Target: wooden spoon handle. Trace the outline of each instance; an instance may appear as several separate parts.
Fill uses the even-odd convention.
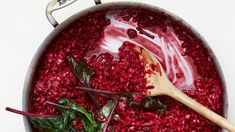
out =
[[[167,93],[167,95],[177,100],[183,104],[187,106],[193,110],[206,118],[219,126],[226,129],[231,132],[235,132],[235,125],[233,124],[229,121],[221,116],[210,110],[204,106],[194,100],[179,90],[173,86],[169,86],[172,87]]]

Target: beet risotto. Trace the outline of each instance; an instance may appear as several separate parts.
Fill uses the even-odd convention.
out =
[[[133,49],[134,45],[142,46],[154,53],[162,65],[170,81],[178,88],[186,94],[217,113],[223,116],[223,86],[217,70],[214,64],[215,63],[210,53],[204,45],[203,41],[198,38],[189,28],[184,26],[180,21],[176,20],[162,12],[154,12],[138,8],[120,9],[122,8],[113,8],[115,9],[104,10],[84,16],[62,31],[53,41],[50,46],[41,59],[31,91],[30,100],[29,111],[42,116],[35,118],[29,118],[34,131],[51,131],[55,130],[70,131],[83,131],[94,132],[98,131],[117,132],[132,132],[136,131],[143,132],[163,132],[174,131],[213,132],[222,131],[220,128],[180,103],[166,96],[154,97],[146,97],[140,94],[153,87],[146,86],[147,82],[145,76],[148,71],[145,71],[145,63]]]

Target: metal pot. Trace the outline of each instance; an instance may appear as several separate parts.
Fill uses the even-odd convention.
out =
[[[155,11],[153,10],[161,11],[169,15],[178,20],[182,21],[183,24],[193,31],[193,33],[197,35],[197,37],[204,41],[205,46],[213,57],[221,79],[224,90],[224,116],[227,116],[227,97],[225,81],[219,65],[216,58],[210,48],[205,41],[199,34],[199,33],[192,28],[192,27],[177,16],[169,12],[154,6],[149,5],[141,3],[131,2],[115,2],[102,4],[100,0],[94,0],[96,6],[94,6],[79,12],[69,18],[60,24],[58,24],[58,23],[52,15],[52,12],[65,7],[73,3],[78,0],[51,0],[47,6],[46,11],[46,15],[49,21],[55,28],[47,37],[43,42],[37,51],[32,60],[27,73],[25,80],[23,94],[22,106],[24,111],[28,111],[29,99],[30,92],[32,87],[32,83],[35,75],[35,72],[39,63],[40,59],[47,48],[58,34],[64,29],[70,25],[71,23],[85,15],[93,13],[97,11],[103,10],[108,8],[117,7],[139,7],[150,10]],[[28,120],[24,117],[25,130],[30,132],[32,129],[30,124]]]

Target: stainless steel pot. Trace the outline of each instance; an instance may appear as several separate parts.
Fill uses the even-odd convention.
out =
[[[194,32],[197,36],[199,38],[204,41],[205,46],[213,57],[216,64],[216,66],[219,71],[220,78],[221,78],[224,90],[224,116],[227,116],[227,106],[228,108],[227,100],[227,96],[226,87],[223,75],[221,71],[221,69],[214,54],[204,39],[200,36],[198,32],[192,28],[192,27],[177,16],[167,11],[154,6],[149,5],[141,3],[131,2],[116,2],[101,4],[103,3],[99,0],[94,0],[96,6],[94,6],[79,12],[69,18],[60,24],[58,23],[52,15],[52,11],[53,12],[60,9],[65,7],[77,1],[78,0],[51,0],[48,4],[46,8],[46,14],[47,18],[49,21],[55,28],[47,37],[43,42],[37,51],[33,58],[29,67],[25,80],[23,94],[22,106],[24,111],[28,111],[29,99],[30,91],[32,87],[32,83],[35,75],[36,68],[39,63],[40,59],[47,48],[58,34],[76,20],[86,15],[91,13],[109,8],[116,7],[139,7],[154,11],[154,10],[161,11],[169,15],[178,20],[182,21],[182,23]],[[25,130],[28,132],[32,131],[32,129],[28,120],[24,117]]]

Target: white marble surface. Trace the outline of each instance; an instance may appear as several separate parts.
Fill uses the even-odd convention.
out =
[[[11,113],[9,113],[4,110],[7,105],[16,108],[21,109],[22,88],[27,69],[34,54],[41,43],[53,29],[45,17],[45,9],[46,5],[49,0],[2,0],[1,2],[0,15],[0,58],[1,62],[0,69],[0,90],[1,88],[0,97],[0,131],[3,132],[7,131],[10,132],[24,132],[22,117]],[[234,81],[235,77],[235,54],[234,50],[235,46],[235,39],[234,35],[235,27],[235,0],[199,0],[195,1],[181,0],[173,1],[175,0],[145,0],[145,3],[158,6],[172,12],[185,20],[195,28],[206,40],[215,53],[223,71],[227,85],[228,96],[229,100],[229,111],[228,116],[231,121],[235,122],[235,95],[235,85]],[[55,13],[56,19],[60,22],[64,20],[64,19],[81,10],[94,5],[93,0],[79,0],[69,7]],[[116,1],[117,0],[103,0],[104,4],[106,2]],[[142,0],[134,0],[140,2]]]

